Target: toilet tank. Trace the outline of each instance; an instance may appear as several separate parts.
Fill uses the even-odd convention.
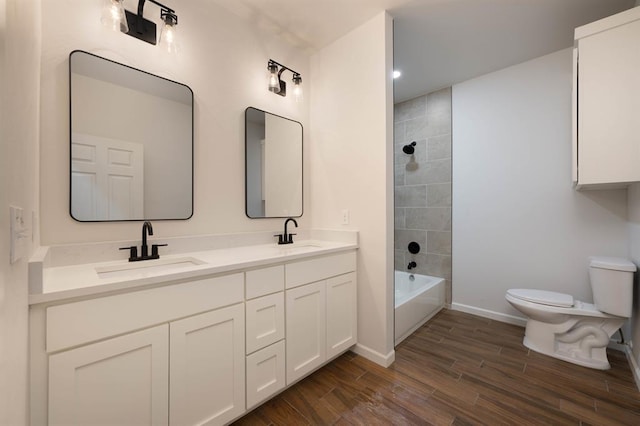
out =
[[[627,318],[631,316],[633,295],[633,277],[636,267],[633,263],[626,259],[619,258],[593,257],[590,260],[589,274],[593,294],[594,304],[599,311],[613,315]]]

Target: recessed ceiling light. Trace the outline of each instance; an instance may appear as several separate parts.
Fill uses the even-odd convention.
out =
[[[397,70],[394,70],[393,73],[393,78],[395,79],[399,78],[402,74],[401,71]]]

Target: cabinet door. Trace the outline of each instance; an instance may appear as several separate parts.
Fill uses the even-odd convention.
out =
[[[245,402],[244,303],[198,315],[170,323],[170,425],[223,424],[244,413]]]
[[[321,281],[286,291],[286,344],[287,384],[290,384],[312,371],[326,361],[326,316],[325,303],[326,281]]]
[[[49,359],[49,425],[90,425],[105,424],[167,425],[168,418],[168,325],[164,325],[51,355]]]
[[[579,163],[578,176],[579,184],[620,183],[636,181],[640,180],[640,121],[637,116],[640,109],[640,39],[640,20],[615,27],[580,39],[578,43],[578,158]]]
[[[327,358],[330,359],[357,343],[357,289],[356,272],[335,277],[327,280],[326,292],[327,332]]]

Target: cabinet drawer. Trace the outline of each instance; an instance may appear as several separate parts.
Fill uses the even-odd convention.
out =
[[[246,272],[246,298],[247,300],[273,293],[284,290],[284,265],[279,265],[273,267],[265,268]]]
[[[350,252],[322,257],[312,259],[289,264],[286,265],[285,273],[287,289],[339,275],[354,271],[356,270],[356,254],[354,250]]]
[[[281,341],[246,357],[247,384],[246,389],[247,391],[247,409],[250,409],[285,387],[285,342]]]
[[[285,318],[284,291],[252,300],[246,302],[246,353],[249,354],[285,338]]]
[[[99,340],[214,309],[243,301],[243,273],[210,278],[156,288],[49,307],[46,312],[46,351],[51,352]]]

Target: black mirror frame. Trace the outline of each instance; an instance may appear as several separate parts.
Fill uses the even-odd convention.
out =
[[[69,80],[68,78],[69,90],[69,157],[69,214],[71,218],[80,223],[123,222],[155,221],[174,220],[188,220],[192,218],[194,213],[195,179],[194,180],[195,166],[195,141],[194,112],[195,112],[194,103],[195,96],[193,90],[185,84],[174,81],[128,65],[117,62],[83,50],[76,49],[70,52],[68,60]],[[160,218],[146,217],[137,219],[99,220],[80,220],[74,217],[72,213],[72,152],[71,148],[72,140],[72,110],[71,99],[72,81],[71,58],[74,53],[83,53],[130,69],[136,71],[185,87],[191,94],[191,192],[191,211],[189,216],[182,218]]]
[[[250,219],[283,219],[292,217],[295,218],[299,218],[303,216],[304,212],[304,128],[303,124],[295,120],[253,107],[246,107],[244,116],[245,120],[245,166],[245,215]],[[250,109],[256,110],[268,114],[299,124],[301,128],[301,175],[301,211],[300,215],[288,216],[265,216],[253,217],[249,215],[248,208],[248,201],[247,196],[248,192],[247,169],[248,165],[247,150],[247,114]]]

